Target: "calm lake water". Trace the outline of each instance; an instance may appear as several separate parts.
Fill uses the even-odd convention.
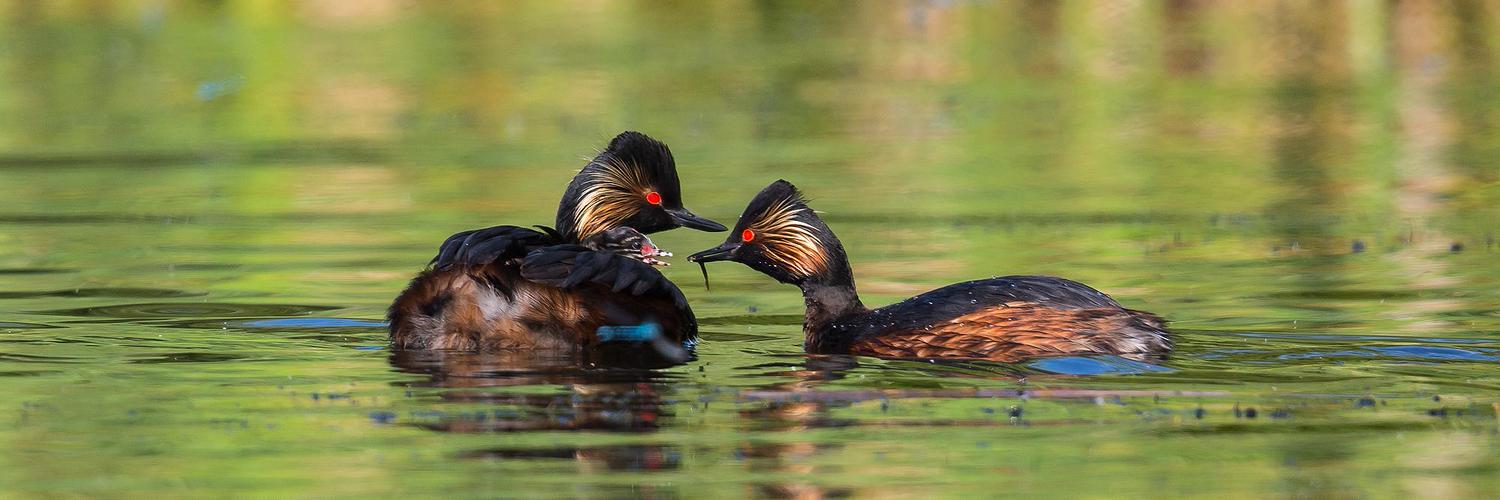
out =
[[[799,496],[932,496],[1479,497],[1500,490],[1500,226],[1500,2],[1296,2],[674,2],[479,2],[440,7],[374,0],[358,2],[0,2],[0,449],[0,497],[23,496]],[[866,303],[883,304],[954,281],[1005,274],[1054,274],[1079,280],[1174,321],[1179,350],[1156,364],[1110,357],[1049,359],[1017,364],[931,363],[802,355],[799,292],[735,264],[712,266],[713,291],[683,259],[665,272],[685,290],[704,326],[696,361],[665,370],[583,369],[529,355],[438,355],[387,351],[382,310],[450,232],[497,224],[549,224],[565,182],[607,139],[625,128],[646,131],[674,147],[689,207],[728,225],[757,190],[779,177],[798,183],[846,243]],[[719,243],[723,235],[677,230],[654,239],[680,256]]]

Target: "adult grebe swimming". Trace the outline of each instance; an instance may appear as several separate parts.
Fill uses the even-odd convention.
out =
[[[806,303],[804,330],[806,351],[813,353],[842,353],[893,358],[947,358],[1010,361],[1036,356],[1102,353],[1136,355],[1165,353],[1172,347],[1162,319],[1154,314],[1126,309],[1108,296],[1083,284],[1060,278],[1040,276],[1008,276],[949,285],[873,311],[865,307],[858,297],[848,259],[838,238],[807,205],[795,186],[783,180],[771,184],[754,198],[739,219],[730,238],[720,246],[693,255],[688,259],[699,263],[725,260],[740,262],[781,282],[800,286]]]

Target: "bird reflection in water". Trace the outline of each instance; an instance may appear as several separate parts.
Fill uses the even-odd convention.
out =
[[[740,410],[740,421],[748,423],[747,432],[801,434],[806,431],[855,425],[854,420],[834,418],[830,414],[830,409],[849,406],[853,403],[825,400],[809,401],[768,401],[765,405]],[[759,474],[794,475],[805,477],[819,477],[820,467],[811,463],[816,456],[841,448],[842,444],[825,442],[749,440],[738,444],[736,454],[746,461],[748,471]],[[807,392],[823,382],[842,379],[846,372],[859,366],[855,357],[841,355],[808,355],[800,366],[792,365],[790,370],[774,374],[788,377],[793,380],[765,387],[770,390],[792,392]],[[755,483],[751,494],[762,497],[811,499],[848,497],[854,492],[846,488],[832,488],[807,482],[787,481]]]
[[[681,449],[674,446],[649,444],[645,445],[619,445],[586,447],[534,448],[508,448],[502,447],[474,450],[460,454],[462,458],[486,460],[573,460],[577,462],[582,472],[611,471],[652,472],[681,469]]]
[[[478,433],[557,431],[594,431],[649,434],[656,431],[672,413],[661,397],[668,381],[676,376],[660,370],[678,364],[674,360],[593,350],[586,352],[517,351],[505,352],[394,351],[388,361],[399,372],[424,375],[427,379],[402,383],[408,387],[445,389],[438,393],[442,405],[462,405],[463,410],[448,411],[438,408],[414,414],[413,425],[437,432]],[[618,445],[539,448],[499,447],[473,450],[459,454],[462,458],[520,460],[574,460],[582,471],[659,471],[679,469],[682,455],[677,446],[657,444]],[[539,386],[560,389],[552,392],[520,391],[511,389],[533,389]]]

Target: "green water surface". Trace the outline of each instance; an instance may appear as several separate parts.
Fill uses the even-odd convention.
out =
[[[778,2],[210,2],[204,1],[0,2],[0,497],[352,496],[615,497],[829,496],[894,497],[1484,497],[1500,490],[1500,246],[1500,2],[1476,0],[1445,2]],[[704,326],[696,361],[663,370],[583,369],[537,356],[394,353],[384,348],[383,308],[451,232],[497,224],[550,224],[563,185],[612,135],[639,129],[673,146],[689,208],[729,225],[754,192],[779,177],[798,183],[846,244],[865,303],[879,306],[951,282],[1005,274],[1052,274],[1082,281],[1173,322],[1178,348],[1166,361],[1145,363],[1110,357],[1048,359],[1010,365],[805,356],[800,350],[800,293],[735,264],[714,264],[712,292],[682,258],[665,272],[683,288]],[[717,244],[724,236],[678,229],[653,239],[679,256]]]

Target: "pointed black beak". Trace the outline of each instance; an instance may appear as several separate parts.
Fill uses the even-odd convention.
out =
[[[709,232],[718,232],[727,231],[726,227],[718,223],[708,219],[700,217],[683,208],[684,209],[669,209],[667,211],[671,218],[680,226]]]
[[[737,243],[729,242],[714,248],[698,252],[688,257],[688,261],[701,263],[730,260],[734,257],[734,251],[740,246]]]

